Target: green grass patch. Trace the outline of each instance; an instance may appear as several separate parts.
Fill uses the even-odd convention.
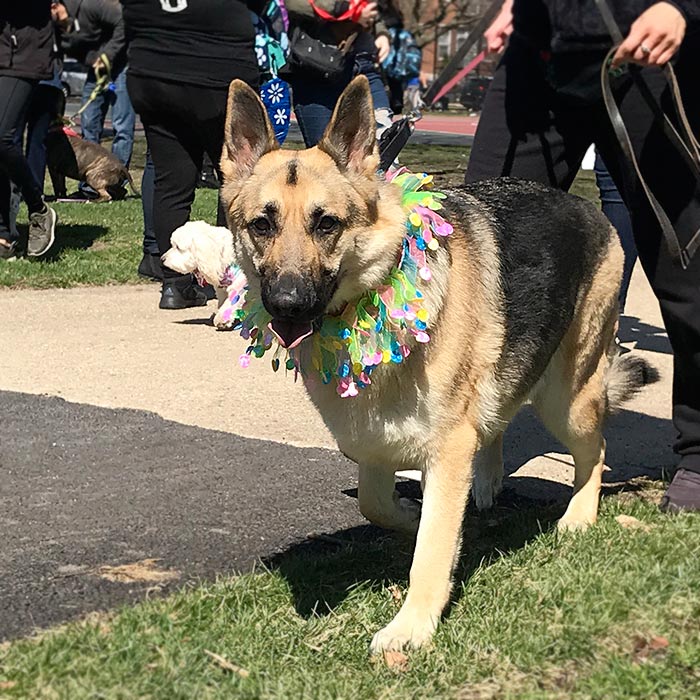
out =
[[[0,287],[27,287],[40,288],[135,283],[142,281],[135,272],[142,255],[143,223],[141,200],[131,197],[123,201],[99,204],[71,203],[53,203],[59,217],[56,245],[45,260],[21,259],[9,262],[0,259]],[[409,168],[434,174],[437,187],[462,184],[470,150],[466,147],[409,145],[402,153],[402,162]],[[191,218],[214,222],[216,214],[216,192],[209,190],[197,190]],[[594,199],[598,196],[592,173],[581,172],[572,191],[580,195]],[[145,139],[139,138],[135,145],[132,170],[136,183],[140,182],[145,155]],[[19,221],[26,221],[26,210],[22,209]],[[52,192],[47,180],[47,193]],[[300,144],[291,144],[296,149]]]
[[[367,646],[372,634],[394,616],[405,588],[412,547],[410,542],[366,528],[336,535],[343,543],[305,543],[280,556],[260,572],[187,588],[165,599],[148,601],[104,616],[96,616],[0,648],[0,694],[10,698],[351,698],[454,698],[480,700],[486,698],[697,699],[700,695],[700,515],[661,515],[653,501],[624,493],[603,500],[600,522],[586,533],[561,537],[552,527],[560,507],[502,506],[493,513],[468,516],[454,604],[437,633],[432,648],[409,654],[408,668],[402,672],[369,660]],[[638,518],[646,529],[624,529],[614,518],[621,512]],[[236,667],[227,670],[209,654],[218,654]]]

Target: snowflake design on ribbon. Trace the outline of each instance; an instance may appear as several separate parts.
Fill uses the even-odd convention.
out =
[[[283,109],[277,109],[273,117],[276,125],[282,125],[286,123],[288,119],[288,115],[286,113]]]
[[[279,84],[272,84],[268,89],[268,97],[272,104],[277,104],[282,100],[283,96],[283,87]]]

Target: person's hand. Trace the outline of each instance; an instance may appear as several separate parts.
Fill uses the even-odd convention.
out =
[[[513,0],[506,0],[503,5],[499,13],[492,23],[484,33],[484,39],[486,40],[487,50],[490,53],[501,53],[505,48],[506,42],[513,30],[513,14],[512,10],[513,4]]]
[[[379,63],[383,63],[388,56],[390,52],[390,43],[389,38],[386,34],[382,34],[375,39],[375,46],[377,50],[377,56]]]
[[[51,3],[51,13],[52,19],[56,22],[66,22],[69,17],[68,13],[65,7],[62,3],[56,2]]]
[[[57,24],[62,29],[66,28],[70,21],[70,17],[64,5],[58,2],[52,2],[51,7],[51,15],[53,22]]]
[[[371,28],[378,16],[377,2],[368,2],[362,9],[357,21],[356,22],[366,29]]]
[[[680,46],[686,32],[686,20],[676,7],[667,2],[658,2],[643,12],[631,26],[629,34],[619,47],[613,58],[612,67],[617,68],[621,63],[632,62],[645,66],[661,66],[668,62],[674,55]]]
[[[422,88],[425,89],[427,88],[429,81],[429,76],[425,71],[421,70],[419,74],[419,82]]]

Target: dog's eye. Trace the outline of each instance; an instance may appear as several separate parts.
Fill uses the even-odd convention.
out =
[[[339,226],[339,220],[332,216],[326,215],[319,220],[317,225],[317,229],[320,233],[327,234],[334,232]]]
[[[263,235],[268,235],[271,231],[271,225],[268,219],[264,217],[259,217],[251,222],[250,227],[256,234]]]

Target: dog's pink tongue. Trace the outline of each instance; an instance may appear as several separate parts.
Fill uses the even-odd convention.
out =
[[[298,323],[276,319],[274,319],[267,325],[277,338],[280,343],[284,348],[291,349],[300,344],[304,339],[312,334],[313,330],[311,322],[302,323]]]

